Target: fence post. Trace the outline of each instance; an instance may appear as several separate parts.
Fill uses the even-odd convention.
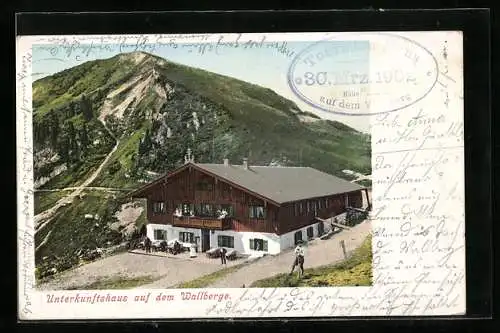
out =
[[[342,249],[344,257],[344,259],[347,259],[347,255],[345,246],[345,242],[344,240],[340,240],[340,245]]]

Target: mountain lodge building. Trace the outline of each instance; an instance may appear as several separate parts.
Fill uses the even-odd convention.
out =
[[[323,235],[330,227],[323,220],[346,212],[347,207],[362,208],[364,194],[369,206],[367,189],[361,186],[309,167],[250,166],[245,158],[242,165],[233,165],[225,158],[223,164],[212,164],[194,163],[194,159],[187,159],[184,165],[152,182],[146,184],[129,194],[133,198],[147,198],[147,236],[154,241],[177,239],[186,243],[195,243],[202,252],[218,247],[224,247],[248,254],[259,252],[275,254],[294,246],[298,241],[311,239]]]

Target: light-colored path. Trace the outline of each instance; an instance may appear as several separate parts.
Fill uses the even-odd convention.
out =
[[[73,199],[81,194],[97,177],[101,172],[104,167],[110,159],[119,146],[120,142],[113,134],[106,125],[106,124],[103,120],[102,123],[105,129],[111,136],[116,142],[114,147],[112,149],[107,155],[104,160],[94,172],[68,195],[62,198],[56,202],[54,206],[34,216],[35,232],[36,234],[38,232],[46,226],[47,226],[54,216],[58,209],[73,202]]]
[[[100,187],[87,186],[82,189],[101,191],[117,192],[118,191],[131,191],[132,189],[121,188],[101,187]],[[78,187],[70,187],[51,189],[37,189],[33,192],[52,192],[69,191],[73,191],[83,187],[81,186],[76,186]]]
[[[59,208],[71,203],[75,197],[81,194],[84,189],[95,180],[109,160],[118,147],[120,141],[117,141],[114,147],[95,171],[79,186],[72,192],[68,195],[64,197],[57,201],[55,205],[48,209],[38,214],[34,218],[36,228],[36,232],[38,232],[46,226],[51,220]]]
[[[306,248],[304,269],[331,264],[343,260],[343,252],[340,246],[340,240],[344,240],[347,252],[352,251],[361,245],[364,240],[371,232],[371,222],[367,220],[357,225],[350,230],[346,230],[334,235],[330,239],[324,240],[317,239],[310,242]],[[254,281],[270,277],[282,273],[286,273],[290,272],[294,258],[293,249],[276,256],[266,256],[247,266],[245,266],[233,273],[227,275],[208,288],[240,288],[244,285],[248,287]]]
[[[242,263],[244,260],[237,260],[231,261],[227,260],[227,264],[223,266],[218,258],[207,258],[205,254],[203,253],[196,258],[189,259],[175,258],[176,259],[168,258],[164,258],[173,264],[170,265],[169,271],[164,277],[152,283],[139,286],[140,289],[158,289],[171,288],[183,282],[187,282],[208,274],[213,273],[224,268],[230,267]],[[184,256],[188,256],[185,252]]]
[[[143,276],[149,276],[160,279],[154,282],[137,288],[168,288],[183,282],[189,281],[210,273],[214,272],[223,268],[219,259],[209,259],[203,254],[195,258],[189,258],[187,252],[177,256],[167,256],[159,254],[147,255],[127,252],[111,256],[64,272],[58,275],[53,279],[38,286],[37,289],[44,290],[58,290],[87,285],[103,279],[124,278],[135,278]],[[239,260],[227,262],[227,267],[238,264],[242,261]]]
[[[223,268],[219,259],[211,259],[200,253],[197,258],[189,258],[187,252],[177,256],[158,254],[147,255],[136,251],[140,253],[127,252],[115,255],[69,270],[58,275],[53,279],[36,287],[42,290],[56,290],[72,288],[87,285],[100,280],[120,277],[131,278],[145,276],[150,276],[159,280],[137,287],[141,289],[157,289],[170,288],[180,283],[189,281],[214,272]],[[345,230],[326,240],[315,240],[310,242],[306,248],[305,268],[309,268],[333,263],[343,260],[343,254],[339,244],[339,240],[344,240],[348,252],[357,248],[371,231],[371,221],[366,221],[349,230]],[[290,271],[293,258],[293,250],[288,250],[276,256],[267,256],[246,265],[234,272],[227,275],[209,287],[217,288],[232,287],[241,288],[244,283],[247,287],[254,281]],[[227,267],[239,264],[244,260],[227,261]]]

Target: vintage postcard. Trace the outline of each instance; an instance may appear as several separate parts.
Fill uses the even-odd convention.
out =
[[[418,32],[294,33],[23,36],[17,38],[17,139],[19,319],[95,319],[308,317],[452,315],[465,313],[464,149],[462,33],[455,31]]]

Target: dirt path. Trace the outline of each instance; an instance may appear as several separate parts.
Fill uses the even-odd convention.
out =
[[[158,289],[171,288],[180,283],[189,281],[217,271],[223,268],[218,259],[209,259],[203,253],[195,258],[189,258],[188,252],[174,257],[160,253],[149,255],[128,252],[110,256],[82,266],[74,268],[59,274],[49,281],[36,287],[40,290],[58,290],[84,286],[103,279],[124,278],[134,278],[144,276],[152,276],[156,281],[135,287],[141,289]],[[339,243],[340,239],[345,241],[347,251],[351,251],[358,247],[371,231],[371,224],[368,220],[351,229],[343,231],[327,240],[313,240],[306,248],[305,268],[309,268],[333,263],[343,260],[343,255]],[[239,288],[244,285],[249,286],[253,281],[273,276],[290,270],[293,257],[292,249],[276,256],[269,256],[258,259],[227,275],[207,288]],[[227,262],[227,267],[240,264],[241,260]]]
[[[101,280],[123,278],[123,279],[147,276],[151,276],[158,281],[135,287],[141,289],[160,289],[172,287],[182,282],[189,281],[214,272],[223,268],[218,259],[209,259],[203,254],[196,258],[189,258],[187,253],[173,257],[160,254],[154,254],[150,255],[127,252],[110,256],[85,265],[68,270],[59,274],[50,280],[37,286],[37,290],[57,290],[81,287]],[[230,261],[227,266],[235,265],[240,263],[240,261]]]
[[[310,242],[306,248],[304,269],[336,263],[343,260],[343,253],[339,244],[340,240],[345,240],[347,253],[359,247],[371,231],[371,222],[368,220],[357,225],[349,230],[345,230],[337,234],[326,240],[321,240],[317,239]],[[250,286],[252,282],[282,273],[290,272],[294,257],[292,249],[280,254],[281,255],[264,257],[249,265],[242,268],[237,271],[226,276],[215,283],[209,286],[209,288],[241,288],[243,285]]]
[[[117,188],[105,187],[98,187],[88,186],[83,188],[88,190],[105,191],[114,192],[125,191],[131,191],[132,189]],[[69,191],[73,191],[78,189],[82,187],[81,186],[78,186],[74,187],[70,187],[51,189],[38,189],[33,192],[54,192]]]
[[[82,193],[84,189],[88,188],[91,183],[95,180],[109,160],[118,147],[120,142],[113,134],[106,125],[104,121],[101,122],[106,130],[116,142],[115,145],[112,149],[107,155],[104,160],[94,172],[81,184],[73,190],[73,192],[57,201],[54,206],[34,216],[35,234],[41,230],[50,223],[56,212],[62,207],[72,203],[73,199],[78,196]]]
[[[41,230],[51,221],[58,209],[72,202],[74,198],[81,194],[83,190],[95,180],[109,160],[118,147],[120,141],[117,141],[114,147],[95,171],[79,186],[72,192],[68,195],[64,197],[57,201],[55,205],[48,209],[38,214],[34,218],[36,232],[39,232]]]

